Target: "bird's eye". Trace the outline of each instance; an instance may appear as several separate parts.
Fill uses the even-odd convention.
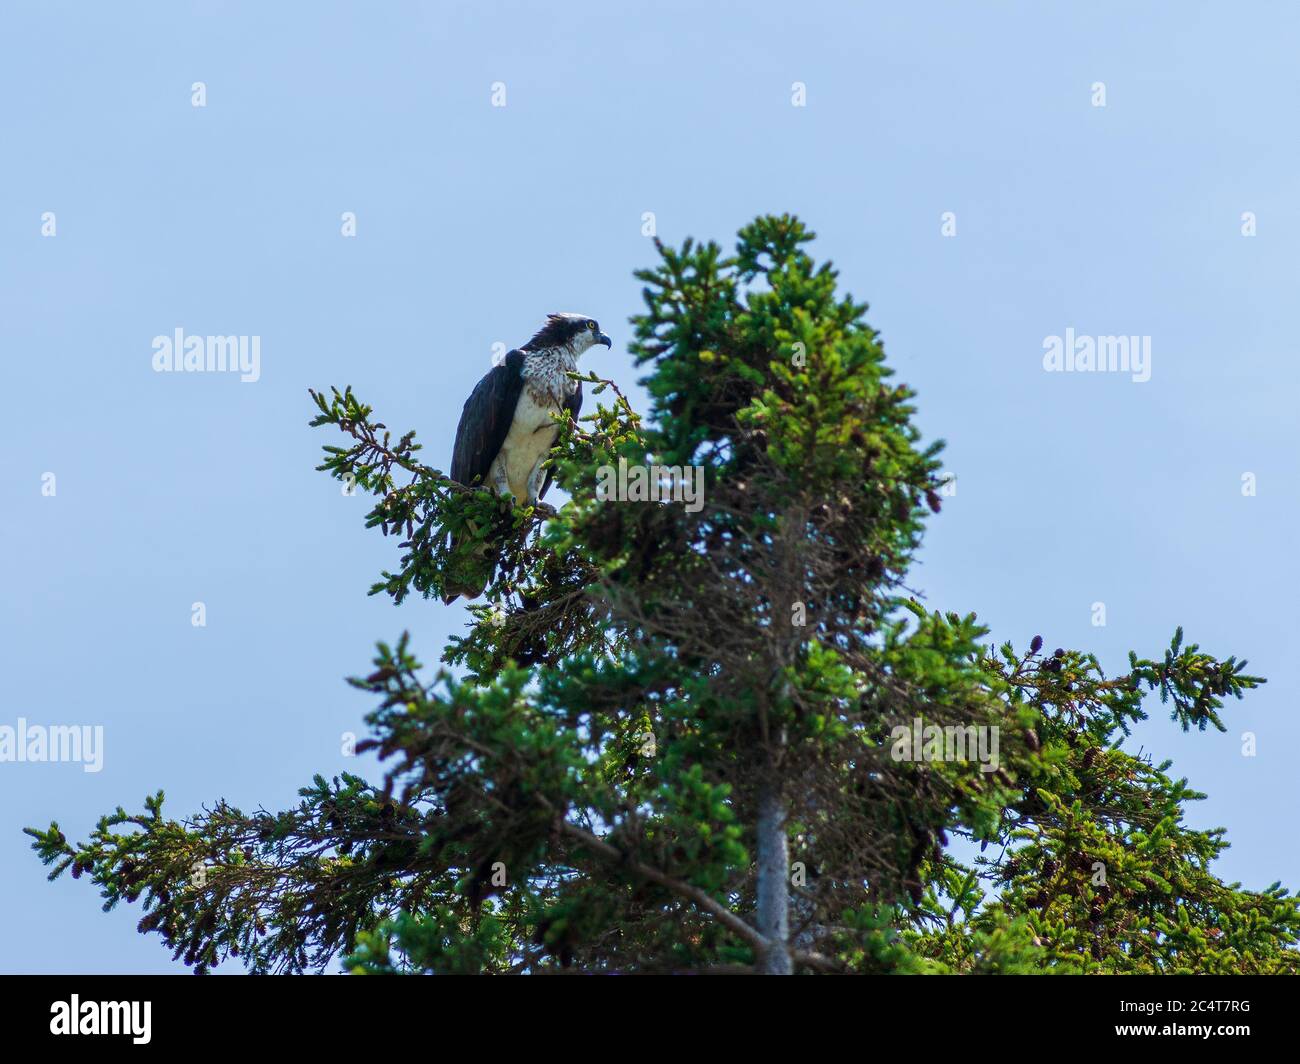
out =
[[[586,324],[587,328],[593,332],[597,330],[597,323],[593,320],[588,320]]]

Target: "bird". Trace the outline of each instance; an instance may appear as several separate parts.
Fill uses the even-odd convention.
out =
[[[577,370],[579,356],[595,345],[613,346],[594,318],[576,312],[549,313],[544,324],[525,344],[508,352],[502,361],[483,376],[464,405],[455,436],[449,479],[467,487],[486,487],[522,506],[536,506],[549,489],[554,473],[545,463],[559,433],[555,416],[567,410],[576,421],[582,407],[582,384],[567,377]],[[483,585],[449,581],[442,598],[449,604],[462,594],[472,598],[482,593]]]

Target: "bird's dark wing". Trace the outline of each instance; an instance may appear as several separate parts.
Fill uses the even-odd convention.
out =
[[[581,384],[578,384],[576,391],[564,402],[564,409],[568,411],[575,423],[578,419],[582,406],[583,397]],[[544,481],[538,494],[539,499],[544,497],[553,479],[554,472],[553,467],[548,467]]]
[[[522,369],[524,354],[519,350],[511,350],[501,365],[493,367],[478,383],[464,406],[456,434],[450,473],[451,479],[466,486],[474,485],[476,481],[486,482],[491,465],[507,438],[523,384]]]

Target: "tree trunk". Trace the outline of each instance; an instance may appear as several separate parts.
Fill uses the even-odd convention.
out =
[[[762,721],[765,771],[759,786],[757,817],[757,929],[769,943],[758,963],[760,974],[793,975],[793,964],[789,931],[790,871],[786,826],[787,812],[781,788],[781,754],[787,741],[784,725],[770,735],[766,712]],[[780,588],[775,589],[774,600],[793,603],[802,599],[803,551],[807,541],[807,509],[801,505],[793,505],[783,517],[776,566]],[[780,687],[779,704],[787,704],[791,696],[790,681],[780,679],[782,672],[797,661],[801,639],[800,630],[792,625],[787,632],[775,633],[774,662]]]
[[[759,970],[762,974],[789,975],[793,970],[789,941],[789,864],[787,839],[785,827],[786,812],[776,785],[764,781],[759,792],[757,830],[757,928],[770,944],[759,961]]]

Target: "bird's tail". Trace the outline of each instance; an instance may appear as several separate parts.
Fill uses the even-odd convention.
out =
[[[443,583],[442,599],[445,604],[450,604],[463,595],[468,601],[479,597],[485,589],[496,563],[496,558],[486,559],[486,547],[480,550],[464,547],[465,537],[453,534],[450,546],[450,559]]]

